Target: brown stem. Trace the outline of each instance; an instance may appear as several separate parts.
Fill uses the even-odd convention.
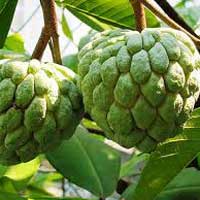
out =
[[[63,176],[62,181],[62,187],[61,185],[62,189],[62,194],[63,192],[62,196],[64,199],[66,191],[65,188],[65,178]]]
[[[143,7],[142,3],[137,0],[130,0],[130,2],[134,11],[134,15],[136,20],[136,30],[140,32],[145,28],[146,28],[147,24],[146,26],[146,20],[144,6]]]
[[[155,0],[159,6],[163,9],[168,16],[181,26],[190,33],[194,35],[195,37],[199,38],[199,37],[194,31],[184,20],[176,11],[167,1],[168,0]]]
[[[55,62],[58,64],[62,64],[61,54],[60,50],[59,37],[56,31],[52,36],[53,40],[54,47],[53,50],[54,50]]]
[[[49,32],[45,29],[47,28],[43,28],[39,39],[33,52],[32,57],[33,58],[40,60],[41,60],[42,57],[45,49],[47,45],[50,38]]]
[[[150,0],[137,0],[140,1],[142,3],[158,17],[162,20],[168,25],[173,28],[184,32],[185,33],[191,38],[198,48],[200,48],[200,40],[196,37],[190,33],[178,24],[167,15],[163,12],[160,10],[156,8],[157,7],[153,5]]]
[[[54,51],[54,47],[53,42],[51,37],[49,41],[49,46],[54,63],[56,59],[55,58]]]
[[[32,58],[41,59],[44,51],[51,37],[52,37],[53,41],[53,45],[52,49],[53,53],[51,54],[55,55],[54,62],[61,64],[61,57],[59,44],[58,35],[57,22],[57,18],[55,4],[54,0],[40,0],[41,5],[42,7],[44,22],[44,27],[40,37],[34,51],[32,55]]]

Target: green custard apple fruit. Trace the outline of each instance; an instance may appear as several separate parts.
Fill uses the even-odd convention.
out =
[[[90,30],[87,35],[81,38],[78,45],[78,49],[81,50],[84,46],[90,42],[92,38],[92,37],[98,32],[94,30]]]
[[[107,137],[128,148],[135,146],[142,151],[147,152],[153,151],[159,142],[176,135],[178,130],[190,116],[199,95],[200,87],[200,73],[198,69],[200,65],[200,56],[195,46],[189,37],[182,32],[168,28],[159,28],[157,29],[145,29],[140,33],[136,31],[122,30],[109,30],[101,33],[97,33],[87,45],[83,47],[79,54],[79,61],[78,72],[80,76],[79,85],[82,92],[85,109],[102,129],[104,130]]]
[[[7,165],[10,165],[28,161],[36,157],[39,153],[43,153],[56,147],[60,144],[63,139],[67,139],[71,137],[81,118],[83,112],[82,105],[82,98],[78,88],[76,86],[76,76],[72,71],[65,67],[51,63],[42,63],[36,60],[32,60],[27,62],[17,61],[9,61],[1,65],[0,66],[0,163]]]

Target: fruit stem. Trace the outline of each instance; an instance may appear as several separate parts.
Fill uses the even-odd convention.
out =
[[[32,57],[40,60],[42,57],[48,43],[51,38],[52,38],[53,43],[52,52],[54,60],[55,63],[62,64],[61,55],[60,51],[59,38],[57,24],[57,18],[55,4],[54,0],[40,0],[41,5],[42,7],[44,22],[44,28],[43,28],[39,39],[33,52]]]
[[[159,18],[163,21],[168,25],[173,28],[181,31],[188,35],[193,41],[196,45],[199,49],[200,47],[200,39],[199,39],[190,33],[185,29],[177,23],[166,14],[165,13],[159,6],[159,8],[153,4],[151,0],[137,0],[139,1],[151,11]]]
[[[140,32],[145,28],[146,28],[147,25],[146,22],[145,12],[143,4],[137,0],[130,0],[130,2],[132,6],[134,13],[134,14],[136,21],[136,30]]]

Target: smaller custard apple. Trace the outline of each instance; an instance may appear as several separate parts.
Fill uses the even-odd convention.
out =
[[[28,161],[36,157],[39,153],[43,153],[56,147],[61,143],[63,139],[67,139],[71,137],[81,118],[83,112],[82,105],[82,98],[78,88],[76,86],[76,76],[72,71],[65,67],[52,63],[42,63],[37,60],[32,60],[27,62],[17,61],[9,61],[1,65],[0,66],[0,163],[6,165],[10,165]]]
[[[159,142],[176,135],[178,131],[183,125],[189,117],[199,96],[200,88],[200,73],[198,68],[200,64],[200,56],[195,46],[189,37],[182,32],[168,28],[162,28],[150,29],[146,28],[140,33],[136,31],[122,30],[110,30],[98,33],[92,37],[91,42],[84,46],[79,53],[79,61],[78,72],[80,76],[79,85],[82,92],[84,105],[85,109],[104,131],[107,137],[128,148],[135,146],[142,151],[146,152],[150,152],[154,150]]]
[[[29,59],[31,57],[27,54],[23,53],[18,53],[8,50],[4,49],[0,49],[0,60],[5,59],[15,60],[19,60],[24,61]]]

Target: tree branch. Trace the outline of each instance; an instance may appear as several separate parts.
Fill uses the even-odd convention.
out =
[[[163,9],[168,16],[181,26],[190,33],[196,37],[199,38],[199,37],[194,31],[184,20],[176,11],[168,2],[167,0],[155,0],[159,6]]]
[[[32,57],[33,58],[40,60],[41,60],[42,57],[45,49],[46,49],[46,47],[50,38],[50,34],[49,34],[48,30],[46,30],[45,26],[42,30],[40,37],[33,52]]]
[[[32,58],[41,59],[44,51],[51,37],[52,37],[53,42],[53,46],[52,49],[53,53],[51,54],[55,55],[54,60],[55,63],[61,64],[61,57],[59,44],[58,35],[57,22],[57,18],[55,4],[54,0],[40,0],[41,5],[42,7],[44,22],[44,27],[42,31],[41,35],[37,43],[34,51],[32,55]]]
[[[144,7],[142,3],[141,3],[137,0],[130,0],[130,2],[132,6],[134,13],[134,14],[136,21],[136,30],[140,32],[145,28],[146,28],[146,20]]]
[[[53,42],[51,37],[49,41],[49,46],[54,63],[56,59],[55,58],[54,51],[54,47]]]
[[[158,9],[152,4],[151,0],[137,0],[140,1],[142,3],[158,17],[162,20],[168,25],[173,28],[184,32],[185,33],[191,38],[198,48],[200,48],[200,39],[196,37],[190,33],[181,26],[178,24],[173,20],[166,14]]]

